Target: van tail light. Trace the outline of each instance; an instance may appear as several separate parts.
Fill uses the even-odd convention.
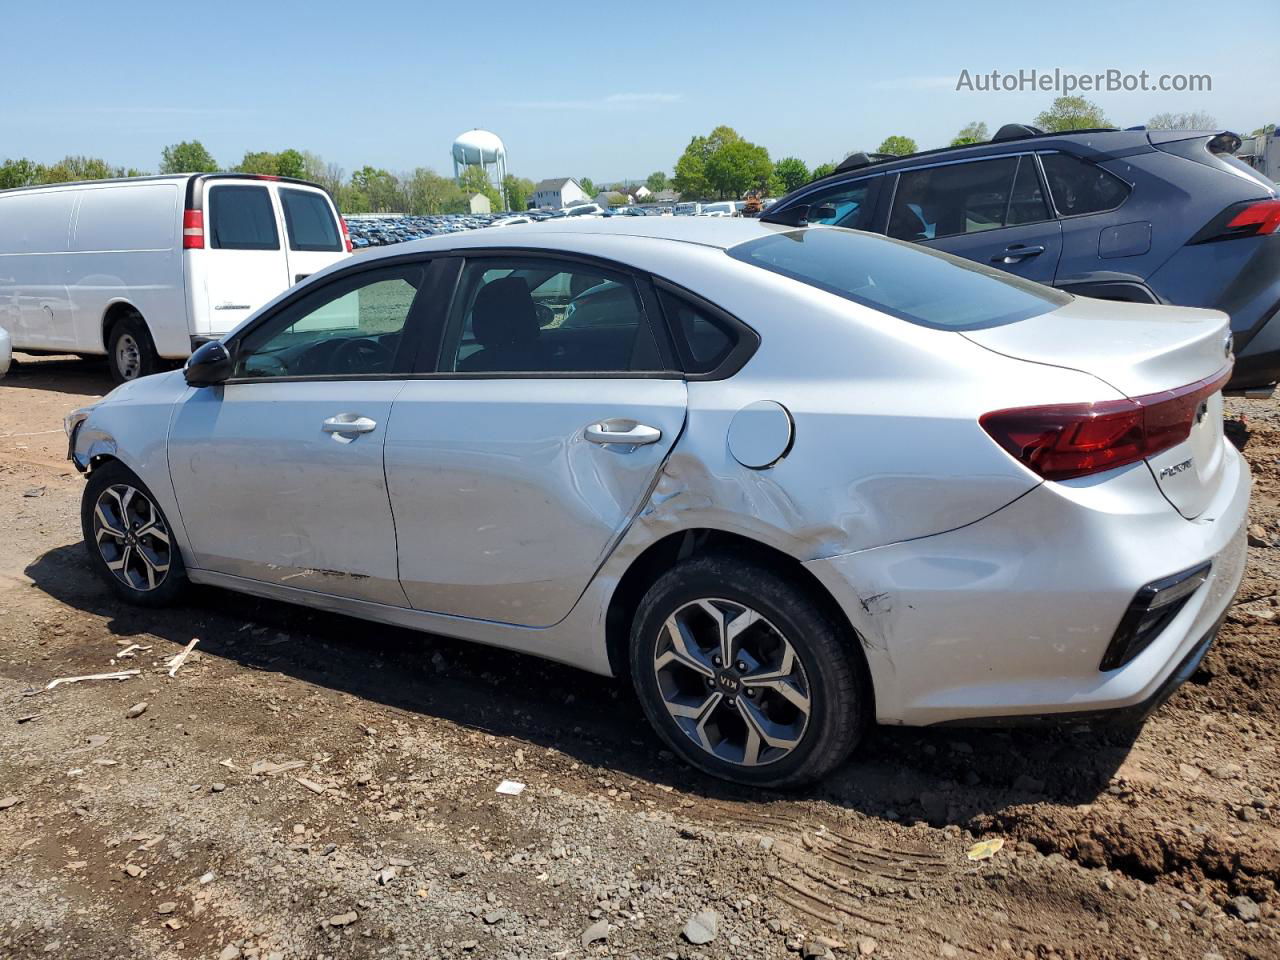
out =
[[[203,211],[189,209],[184,211],[183,226],[183,249],[203,249],[205,245],[204,234]]]
[[[338,217],[346,251],[349,253],[353,252],[353,245],[350,237],[348,225],[344,218]]]
[[[1062,480],[1091,475],[1149,458],[1186,440],[1200,413],[1201,404],[1225,385],[1231,374],[1230,365],[1214,376],[1173,390],[1121,400],[1015,408],[991,412],[980,417],[980,425],[1007,453],[1046,480]]]
[[[1280,198],[1249,201],[1231,205],[1214,218],[1190,240],[1189,244],[1208,243],[1244,237],[1252,237],[1276,234],[1280,229]]]

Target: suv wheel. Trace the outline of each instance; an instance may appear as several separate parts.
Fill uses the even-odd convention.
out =
[[[119,384],[155,373],[160,370],[160,360],[145,322],[140,315],[132,314],[117,321],[110,329],[107,342],[108,362],[113,379]]]
[[[174,600],[186,584],[185,568],[168,522],[149,491],[134,474],[116,460],[95,468],[90,475],[82,499],[81,515],[83,536],[91,564],[117,595],[128,602],[148,606],[166,605]]]
[[[667,744],[687,762],[717,776],[744,784],[767,787],[794,787],[828,775],[850,755],[865,726],[869,702],[867,672],[859,650],[844,642],[844,634],[802,590],[763,567],[710,554],[679,563],[655,582],[642,600],[633,623],[631,643],[632,678],[647,717]]]

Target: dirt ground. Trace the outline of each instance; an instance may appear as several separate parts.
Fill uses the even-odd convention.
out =
[[[83,482],[65,459],[61,417],[110,388],[100,363],[47,358],[22,362],[0,385],[0,874],[0,957],[149,958],[772,958],[794,956],[1280,958],[1280,759],[1277,755],[1280,546],[1280,402],[1232,401],[1231,415],[1247,417],[1247,451],[1256,479],[1249,570],[1238,602],[1202,670],[1139,731],[1074,725],[1038,730],[877,730],[837,777],[799,796],[736,791],[688,770],[664,752],[622,685],[516,655],[212,590],[197,591],[186,607],[156,612],[119,605],[90,573],[79,542],[78,505]],[[132,678],[43,688],[54,677],[136,669]],[[987,837],[1006,841],[993,858],[973,863],[965,851]],[[165,663],[194,637],[200,644],[172,679]],[[528,784],[518,797],[494,792],[504,778]],[[686,923],[700,913],[715,935],[705,939]]]

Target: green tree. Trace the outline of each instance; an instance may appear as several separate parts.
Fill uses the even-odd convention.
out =
[[[708,164],[711,158],[743,138],[731,127],[722,125],[714,128],[708,136],[694,136],[676,164],[672,184],[684,199],[707,199],[719,193],[708,177]],[[721,168],[726,164],[728,160],[721,160]]]
[[[950,146],[955,147],[984,142],[988,141],[989,137],[987,125],[982,121],[975,121],[965,125],[951,141]]]
[[[810,173],[803,161],[795,157],[785,157],[777,161],[774,166],[774,172],[782,192],[790,192],[807,182],[810,178]]]
[[[829,175],[835,172],[836,164],[831,162],[827,162],[816,166],[811,172],[811,177],[815,180]]]
[[[304,179],[317,183],[336,199],[344,181],[344,170],[335,163],[327,163],[317,154],[308,151],[302,153],[303,161]]]
[[[1205,111],[1195,111],[1182,113],[1161,113],[1153,116],[1146,123],[1147,129],[1160,130],[1208,130],[1217,129],[1219,125],[1215,117]]]
[[[279,159],[277,154],[271,152],[261,151],[259,152],[246,152],[235,170],[241,173],[274,176],[279,175]]]
[[[302,153],[294,149],[287,149],[276,155],[276,175],[300,179],[305,178],[306,171],[305,166],[305,158]]]
[[[1073,130],[1111,127],[1112,123],[1105,115],[1101,107],[1085,98],[1077,96],[1063,96],[1055,99],[1049,107],[1034,119],[1034,125],[1050,132],[1060,132]]]
[[[180,142],[163,148],[159,172],[163,174],[216,172],[219,168],[215,159],[199,140]]]
[[[407,212],[417,215],[461,212],[466,206],[462,188],[452,179],[442,176],[427,168],[418,168],[407,178],[408,206]]]
[[[504,178],[503,185],[506,196],[506,208],[513,211],[522,211],[527,209],[529,201],[534,191],[535,184],[532,180],[509,174]]]
[[[714,194],[720,199],[739,198],[749,190],[770,191],[774,168],[766,148],[738,138],[721,146],[708,157],[705,166],[706,178]]]
[[[904,156],[918,152],[917,144],[912,138],[900,135],[890,135],[880,145],[877,152],[885,154]]]
[[[6,159],[0,167],[0,189],[8,189],[33,185],[39,182],[38,178],[40,171],[39,166],[26,158]]]
[[[668,182],[668,178],[665,172],[661,171],[655,171],[646,178],[645,185],[651,192],[656,193],[667,188]]]
[[[354,210],[350,212],[403,212],[403,196],[398,179],[387,170],[366,166],[352,174],[350,184],[364,204],[363,209],[359,211]]]
[[[584,192],[588,197],[593,198],[598,191],[592,179],[588,177],[578,178],[578,182]]]
[[[67,157],[50,167],[37,166],[37,183],[58,183],[109,178],[123,176],[131,172],[121,168],[112,168],[106,161],[99,158],[77,155]]]
[[[458,179],[458,184],[462,190],[464,201],[469,200],[470,196],[476,193],[481,193],[488,197],[492,210],[496,212],[503,209],[501,196],[490,180],[483,168],[476,166],[467,166]]]

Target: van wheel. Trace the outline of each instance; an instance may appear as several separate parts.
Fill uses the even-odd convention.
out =
[[[859,649],[802,588],[767,568],[726,556],[705,555],[680,562],[657,580],[642,599],[633,622],[631,642],[631,676],[646,716],[666,743],[687,762],[721,778],[758,787],[791,788],[823,778],[844,762],[859,740],[871,714],[869,677]]]
[[[135,313],[118,320],[110,329],[107,342],[108,362],[113,379],[119,384],[156,373],[160,370],[160,360],[145,322],[141,316]]]

